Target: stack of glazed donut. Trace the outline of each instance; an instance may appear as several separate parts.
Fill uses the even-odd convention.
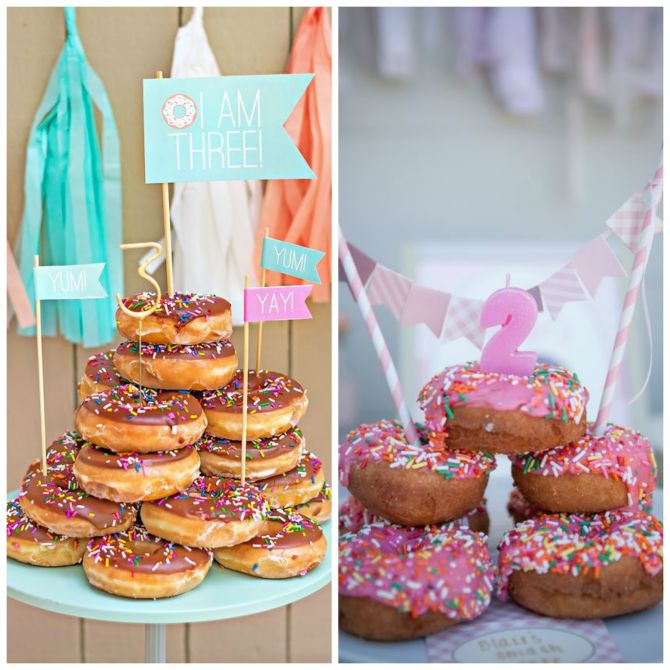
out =
[[[23,479],[18,499],[7,504],[7,555],[21,562],[44,566],[74,565],[80,562],[91,585],[114,594],[134,598],[163,598],[183,593],[201,584],[214,559],[231,570],[272,579],[303,575],[320,563],[327,545],[319,524],[330,516],[330,493],[320,460],[304,449],[304,439],[297,425],[308,403],[304,390],[292,378],[265,371],[250,373],[249,408],[250,441],[247,445],[246,483],[241,483],[241,433],[233,428],[241,424],[241,378],[234,347],[228,338],[232,335],[230,303],[216,296],[175,293],[161,298],[159,309],[141,321],[117,311],[119,333],[128,339],[113,351],[94,354],[89,360],[78,388],[81,402],[75,413],[75,430],[56,439],[47,450],[47,474],[43,475],[41,462],[32,463]],[[144,293],[123,300],[128,308],[137,312],[154,301],[155,295]]]
[[[433,633],[451,624],[475,618],[487,607],[492,592],[542,615],[564,618],[597,618],[633,612],[650,607],[662,600],[662,524],[649,513],[657,472],[649,440],[632,430],[609,424],[601,436],[586,421],[587,392],[575,374],[558,367],[538,365],[528,377],[481,371],[477,362],[449,367],[426,383],[417,400],[425,416],[420,445],[409,445],[398,422],[383,421],[352,431],[340,449],[340,479],[353,495],[344,506],[339,527],[347,533],[340,538],[340,625],[345,631],[371,639],[407,639]],[[472,608],[452,570],[417,560],[408,543],[400,542],[402,557],[389,587],[382,577],[391,544],[379,541],[368,553],[385,552],[383,559],[364,560],[354,558],[362,537],[377,537],[370,529],[382,525],[396,534],[409,525],[425,539],[420,553],[472,551],[475,541],[455,535],[448,541],[431,544],[438,524],[473,525],[473,513],[455,524],[453,519],[473,509],[482,497],[497,454],[511,458],[514,484],[507,509],[517,526],[505,534],[498,547],[498,566],[474,559],[463,568],[474,584],[485,573],[491,586],[481,589],[477,607]],[[366,626],[360,615],[372,606],[387,613],[376,617],[374,625]]]

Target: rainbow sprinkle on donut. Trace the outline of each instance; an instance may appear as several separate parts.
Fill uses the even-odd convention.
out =
[[[484,535],[456,527],[443,527],[429,531],[382,524],[371,524],[363,527],[357,533],[343,535],[339,542],[339,593],[346,596],[368,598],[394,608],[415,618],[429,611],[439,612],[452,619],[465,620],[476,618],[488,607],[494,585],[494,570]]]
[[[495,458],[487,452],[473,452],[461,450],[445,449],[444,446],[425,444],[418,446],[409,444],[399,421],[395,420],[382,420],[372,424],[364,424],[349,433],[345,441],[339,448],[340,480],[347,487],[351,465],[355,464],[361,469],[371,462],[387,462],[391,468],[434,471],[446,479],[478,478],[487,474],[496,467]]]
[[[419,405],[424,410],[428,430],[435,433],[443,433],[449,421],[454,418],[453,408],[461,406],[492,409],[502,411],[519,411],[528,415],[556,421],[580,423],[584,414],[589,395],[576,375],[562,368],[546,365],[538,365],[532,374],[526,377],[499,373],[484,373],[475,361],[461,365],[450,366],[432,378],[421,391],[418,398]]]
[[[177,316],[180,323],[185,324],[197,318],[203,317],[207,318],[217,310],[224,311],[230,308],[229,302],[216,295],[203,295],[175,292],[172,296],[161,294],[160,303],[153,316],[166,317]],[[155,299],[155,293],[149,292],[143,292],[124,298],[123,303],[130,311],[139,312],[144,311],[153,306]]]
[[[616,511],[590,515],[548,515],[531,518],[518,525],[504,536],[499,545],[499,594],[502,599],[507,597],[509,577],[515,571],[533,571],[541,574],[550,573],[576,576],[592,571],[597,579],[601,567],[614,563],[627,555],[638,559],[648,574],[654,576],[662,570],[663,550],[663,532],[662,523],[652,516],[639,512],[628,512]]]
[[[649,506],[656,483],[657,468],[649,440],[636,431],[609,423],[603,435],[588,435],[577,441],[538,453],[521,454],[512,457],[512,462],[526,474],[558,477],[564,474],[593,474],[618,481],[622,481],[626,487],[628,499],[628,510],[638,511],[644,506]]]
[[[214,342],[186,345],[142,343],[141,352],[143,358],[161,359],[165,358],[208,359],[227,358],[235,355],[235,349],[229,339]],[[116,350],[119,354],[132,355],[138,355],[140,350],[139,342],[126,341],[119,344]]]

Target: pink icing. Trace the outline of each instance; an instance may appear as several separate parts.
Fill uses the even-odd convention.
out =
[[[460,407],[488,408],[501,411],[518,411],[533,417],[538,417],[565,422],[581,423],[589,396],[576,375],[562,368],[538,365],[531,376],[523,377],[510,374],[483,372],[475,361],[461,365],[450,366],[432,378],[421,391],[418,400],[420,407],[424,410],[428,430],[438,433],[443,431],[453,415],[452,408]]]
[[[371,524],[363,527],[355,534],[342,535],[339,544],[339,594],[348,596],[371,599],[417,617],[429,611],[441,613],[452,619],[467,620],[476,618],[489,606],[494,582],[494,569],[484,535],[456,527],[444,527],[428,531],[382,524]]]
[[[361,469],[371,462],[386,462],[393,468],[433,471],[448,479],[477,478],[487,474],[495,468],[496,464],[494,457],[490,453],[447,449],[442,445],[423,444],[417,447],[408,443],[401,425],[398,421],[382,420],[372,424],[363,424],[349,434],[339,450],[339,469],[341,482],[347,487],[351,465],[356,465]]]
[[[544,513],[529,503],[527,499],[523,495],[516,487],[512,487],[507,505],[507,509],[511,516],[514,514],[525,519]]]
[[[538,453],[520,454],[512,457],[512,462],[526,474],[558,477],[564,474],[572,474],[577,475],[586,473],[599,475],[609,479],[621,480],[626,486],[628,498],[628,505],[625,509],[636,511],[649,506],[652,493],[655,489],[657,468],[649,440],[636,431],[609,423],[603,435],[588,434],[580,440]]]
[[[624,556],[632,556],[638,558],[648,574],[655,575],[661,571],[663,555],[663,530],[661,522],[649,515],[639,512],[627,512],[617,511],[591,515],[547,515],[531,518],[518,525],[504,536],[498,547],[499,596],[503,599],[507,597],[509,578],[514,571],[532,571],[542,574],[549,573],[577,576],[592,570],[597,578],[601,567],[614,563]]]

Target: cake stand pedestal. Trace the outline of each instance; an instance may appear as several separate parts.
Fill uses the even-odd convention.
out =
[[[7,575],[7,590],[8,596],[23,603],[49,611],[82,618],[114,622],[145,624],[145,662],[162,663],[166,661],[166,624],[191,623],[236,618],[277,608],[303,599],[331,582],[331,521],[321,525],[329,544],[323,562],[305,576],[282,580],[267,580],[221,569],[215,561],[204,581],[195,589],[179,596],[157,600],[136,600],[118,597],[96,589],[88,583],[81,565],[55,568],[45,568],[23,564],[8,558]],[[13,498],[17,492],[12,492],[7,498]]]

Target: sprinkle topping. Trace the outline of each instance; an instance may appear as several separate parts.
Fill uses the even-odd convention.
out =
[[[175,426],[199,420],[203,413],[201,408],[195,397],[189,394],[172,391],[161,392],[145,388],[141,389],[131,384],[127,384],[99,393],[93,394],[84,400],[81,406],[98,415],[113,420],[145,425]]]
[[[87,556],[96,563],[136,573],[172,574],[184,571],[189,571],[207,564],[211,561],[212,552],[208,550],[183,546],[157,537],[148,532],[144,527],[136,525],[128,531],[90,539],[87,548]]]
[[[297,513],[283,510],[272,510],[265,522],[263,531],[258,536],[243,544],[255,548],[270,551],[278,549],[285,549],[294,548],[308,544],[312,544],[321,538],[323,534],[318,525]]]
[[[439,612],[452,619],[469,620],[478,617],[489,605],[494,584],[494,570],[484,534],[456,527],[440,527],[429,531],[375,523],[362,527],[356,534],[344,534],[339,541],[339,593],[343,595],[368,598],[395,608],[416,618],[427,611]]]
[[[419,446],[409,444],[399,421],[382,420],[372,424],[363,424],[349,434],[339,450],[340,460],[340,480],[347,487],[351,466],[356,465],[362,469],[372,462],[386,462],[392,468],[433,471],[447,479],[477,478],[486,475],[496,467],[496,460],[489,452],[478,452],[450,449],[445,449],[443,445],[423,444]]]
[[[276,436],[247,441],[246,452],[246,460],[264,460],[274,458],[297,448],[301,449],[304,442],[303,434],[299,428],[293,428],[288,431]],[[237,460],[241,460],[241,442],[224,438],[219,438],[206,433],[194,446],[199,450],[219,456]]]
[[[7,541],[11,543],[11,538],[19,538],[25,540],[31,540],[42,545],[51,545],[60,542],[70,542],[71,538],[53,533],[47,529],[34,523],[23,511],[17,499],[7,501],[7,525],[6,529],[7,537]]]
[[[293,399],[303,397],[305,393],[303,387],[290,377],[279,373],[265,370],[249,370],[248,389],[248,413],[253,414],[273,411],[287,406]],[[199,396],[204,409],[212,411],[231,412],[237,413],[242,411],[243,405],[243,370],[238,370],[232,381],[222,389],[202,392]]]
[[[529,519],[518,525],[504,536],[499,545],[499,594],[504,598],[507,594],[509,578],[514,571],[534,571],[541,574],[549,573],[578,576],[592,571],[597,579],[601,567],[614,563],[624,556],[630,556],[638,559],[648,574],[655,575],[662,569],[663,545],[663,531],[661,522],[649,515],[639,512],[625,512],[617,511],[590,515],[545,515]]]
[[[303,484],[316,483],[317,476],[322,469],[322,463],[318,457],[313,453],[305,450],[302,454],[295,468],[286,473],[272,476],[256,482],[255,485],[262,491],[287,491],[293,487],[301,487]]]
[[[184,492],[146,504],[157,505],[177,515],[208,521],[218,521],[224,523],[241,520],[263,521],[270,511],[269,505],[256,487],[249,484],[242,485],[239,480],[218,478],[213,476],[198,477]]]
[[[113,364],[113,359],[114,351],[108,351],[106,352],[99,352],[92,355],[88,360],[85,370],[85,376],[93,382],[99,385],[111,388],[126,383],[124,379],[119,375]]]
[[[235,356],[235,349],[231,341],[225,340],[188,345],[142,343],[141,352],[143,358],[160,359],[196,359],[209,360],[229,358]],[[121,355],[138,357],[140,347],[138,342],[126,341],[117,346],[116,353]]]
[[[622,481],[626,487],[628,499],[627,510],[636,511],[650,504],[652,493],[656,485],[657,468],[649,440],[636,431],[609,423],[603,435],[588,434],[580,440],[539,453],[518,454],[512,457],[513,465],[522,470],[524,474],[558,477],[564,474],[593,474],[618,481]]]
[[[147,476],[149,470],[158,468],[162,465],[175,463],[189,458],[193,453],[194,446],[190,445],[182,448],[168,451],[149,453],[125,452],[113,452],[88,442],[82,446],[76,461],[95,467],[134,472],[142,476]]]
[[[160,318],[169,318],[175,320],[177,324],[183,326],[197,318],[207,318],[211,316],[225,313],[230,311],[230,302],[216,295],[203,295],[175,292],[173,296],[162,293],[159,308],[150,316]],[[123,302],[126,307],[135,312],[145,311],[153,305],[155,298],[155,293],[149,292],[143,292],[124,298]]]
[[[454,419],[453,408],[462,407],[490,408],[501,411],[519,411],[527,415],[558,421],[580,423],[584,414],[589,395],[576,375],[560,367],[538,365],[530,376],[524,377],[508,374],[483,372],[476,361],[461,365],[450,366],[432,378],[420,392],[418,401],[425,414],[427,427],[433,433],[444,434],[450,421]]]

